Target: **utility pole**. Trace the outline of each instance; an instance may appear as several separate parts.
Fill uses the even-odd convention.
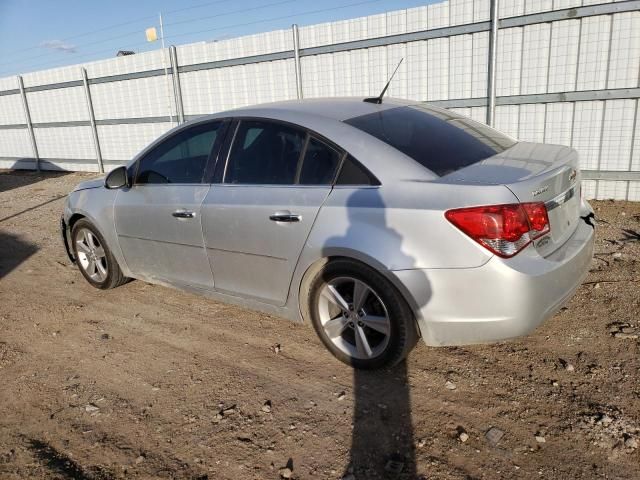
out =
[[[173,118],[171,104],[171,97],[169,77],[167,65],[166,56],[164,36],[163,21],[161,12],[159,12],[159,21],[161,42],[162,56],[162,63],[165,74],[167,95],[167,102],[170,122],[173,123]]]

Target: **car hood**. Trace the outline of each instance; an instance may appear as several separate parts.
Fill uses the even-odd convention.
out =
[[[104,177],[100,177],[95,179],[85,181],[80,183],[75,187],[73,191],[76,191],[96,188],[103,187],[104,185]]]

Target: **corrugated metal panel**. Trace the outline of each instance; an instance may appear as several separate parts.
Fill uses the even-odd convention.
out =
[[[405,68],[407,72],[408,81],[407,90],[407,99],[418,100],[427,98],[427,75],[428,70],[427,57],[427,42],[425,41],[407,43],[407,62]]]
[[[430,29],[445,27],[449,26],[449,6],[448,2],[442,2],[428,5],[427,24],[427,28]]]
[[[531,94],[546,93],[547,89],[550,44],[551,24],[537,24],[523,27],[524,31],[523,35],[522,78],[521,94]]]
[[[0,157],[31,157],[33,153],[30,142],[28,130],[25,127],[24,129],[0,130]]]
[[[487,79],[488,65],[487,61],[488,57],[489,41],[489,36],[488,32],[480,32],[472,35],[472,46],[473,50],[472,65],[472,90],[471,97],[476,98],[486,96],[487,92]]]
[[[595,198],[599,200],[614,199],[622,199],[626,198],[627,191],[628,187],[628,182],[624,181],[598,181]]]
[[[89,118],[83,87],[71,87],[69,88],[39,91],[27,93],[27,96],[32,122],[37,123],[64,121],[69,121],[88,120]],[[2,97],[0,97],[0,102],[2,101]]]
[[[570,91],[574,89],[575,85],[580,20],[567,20],[552,23],[550,50],[548,92],[553,92]]]
[[[500,0],[499,5],[499,9],[498,14],[500,18],[519,16],[524,14],[524,8],[525,0]]]
[[[530,14],[537,13],[545,11],[549,11],[553,9],[553,0],[527,0],[523,3],[525,3],[525,14]]]
[[[582,19],[581,24],[580,50],[578,70],[578,75],[576,87],[577,90],[592,90],[606,88],[607,68],[607,64],[609,52],[609,39],[611,35],[611,22],[609,18],[602,16]]]
[[[449,75],[449,39],[445,38],[440,38],[427,41],[427,60],[428,64],[427,69],[427,101],[432,100],[448,99]]]
[[[173,96],[169,97],[168,88],[172,88],[171,81],[164,76],[156,76],[147,78],[91,85],[91,89],[94,111],[97,120],[133,117],[141,117],[168,116],[169,106],[171,104],[171,115],[175,117],[175,107],[173,103]]]
[[[114,125],[98,126],[98,131],[103,158],[106,160],[129,160],[134,157],[137,153],[158,137],[170,129],[170,125],[167,123],[157,124]]]
[[[602,134],[599,170],[629,170],[635,111],[635,100],[610,100],[606,102],[604,121],[604,126]]]
[[[0,125],[22,124],[26,122],[23,104],[21,96],[18,93],[13,95],[0,96]]]
[[[449,0],[450,8],[450,25],[456,25],[472,23],[474,21],[473,17],[474,9],[474,0]]]
[[[79,127],[39,128],[34,129],[39,155],[43,158],[76,159],[81,158],[95,158],[95,151],[90,127],[77,126]]]
[[[472,95],[473,39],[473,35],[463,35],[450,37],[450,48],[451,64],[449,72],[449,81],[450,85],[449,92],[449,98],[470,98]]]
[[[546,105],[545,134],[544,142],[552,144],[571,145],[572,129],[573,107],[573,103],[551,103]]]
[[[500,130],[515,138],[518,138],[519,113],[520,105],[504,105],[502,106],[497,106],[496,109],[495,121],[496,121],[495,127]]]
[[[640,63],[640,12],[631,12],[612,15],[611,55],[608,73],[608,81],[607,88],[616,88],[633,87],[638,86],[638,78]]]
[[[572,146],[577,149],[580,155],[580,167],[587,170],[597,170],[600,153],[600,141],[602,129],[603,110],[605,102],[599,101],[590,101],[588,102],[576,102],[573,132],[573,139]]]
[[[523,28],[511,28],[507,29],[499,30],[498,39],[497,71],[496,80],[496,95],[500,96],[513,95],[518,95],[520,91],[521,65],[522,57],[522,42]]]
[[[520,106],[519,129],[517,138],[523,141],[536,142],[544,142],[546,105],[542,104],[525,104]]]

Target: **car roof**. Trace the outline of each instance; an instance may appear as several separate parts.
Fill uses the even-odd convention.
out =
[[[363,97],[337,97],[284,101],[250,106],[197,117],[177,127],[182,130],[198,123],[219,119],[249,117],[287,122],[310,130],[328,139],[363,163],[381,182],[391,179],[407,178],[429,180],[435,178],[433,174],[412,159],[390,145],[344,122],[351,118],[405,106],[419,104],[420,102],[388,98],[384,98],[381,104],[365,102]],[[171,130],[163,135],[136,156],[140,157],[175,131]]]
[[[388,98],[383,99],[382,103],[378,104],[364,101],[364,97],[334,97],[330,98],[316,98],[300,100],[289,100],[243,107],[214,114],[208,117],[215,118],[230,116],[238,117],[243,116],[252,116],[278,118],[298,114],[323,117],[334,120],[342,121],[359,116],[378,112],[392,108],[409,105],[417,102]]]

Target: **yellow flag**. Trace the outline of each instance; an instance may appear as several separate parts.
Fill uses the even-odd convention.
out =
[[[158,39],[157,32],[155,27],[151,27],[146,29],[145,33],[147,41],[152,42],[157,40]]]

